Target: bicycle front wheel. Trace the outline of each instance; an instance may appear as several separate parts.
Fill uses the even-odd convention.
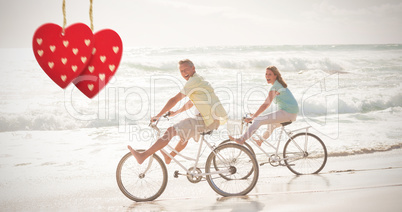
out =
[[[320,172],[324,167],[326,163],[327,159],[327,150],[324,143],[320,138],[313,134],[309,133],[298,133],[290,138],[285,144],[283,153],[284,161],[289,170],[294,173],[298,175],[307,174],[316,174]]]
[[[155,154],[151,156],[147,159],[141,164],[139,164],[129,151],[121,160],[118,165],[116,173],[116,177],[118,185],[123,194],[130,199],[134,201],[140,202],[145,201],[151,201],[157,198],[162,194],[166,187],[167,183],[167,170],[165,165],[159,156]]]
[[[209,184],[214,191],[223,196],[236,196],[248,194],[255,186],[258,180],[259,172],[259,167],[254,155],[246,148],[238,144],[228,143],[229,144],[220,145],[211,152],[207,159],[205,170],[206,174],[208,174],[206,178]]]

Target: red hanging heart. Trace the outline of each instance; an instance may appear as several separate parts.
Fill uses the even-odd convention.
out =
[[[64,33],[62,27],[55,24],[49,23],[43,25],[37,29],[33,37],[33,49],[36,59],[41,67],[50,78],[58,85],[62,88],[64,88],[84,70],[90,60],[93,47],[93,34],[90,28],[86,25],[81,23],[77,23],[65,28]]]
[[[118,68],[122,55],[123,48],[121,39],[119,35],[114,31],[109,29],[104,29],[94,34],[94,48],[92,53],[92,57],[86,69],[82,72],[80,76],[73,81],[77,88],[88,97],[91,98],[93,97],[102,90],[116,72]]]

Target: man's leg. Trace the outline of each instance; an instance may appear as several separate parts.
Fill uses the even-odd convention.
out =
[[[188,142],[189,141],[184,141],[184,140],[182,137],[181,139],[178,143],[175,148],[176,151],[179,152],[183,150],[186,146]],[[164,156],[165,162],[166,164],[170,164],[171,160],[172,160],[168,155],[161,151],[162,155]],[[175,157],[177,154],[173,151],[169,154],[173,157]]]
[[[153,145],[147,150],[141,153],[136,151],[129,145],[128,144],[128,148],[132,154],[136,159],[139,164],[142,164],[144,161],[146,159],[153,154],[167,145],[173,137],[177,135],[177,133],[174,127],[169,127],[166,131],[163,136],[156,141],[154,145]]]

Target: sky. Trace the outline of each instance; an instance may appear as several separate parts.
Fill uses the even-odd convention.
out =
[[[118,33],[122,39],[124,47],[153,47],[258,45],[309,45],[332,44],[402,44],[402,0],[245,0],[113,0],[93,0],[94,32],[107,28],[112,29]],[[32,37],[36,29],[46,23],[53,23],[63,26],[62,0],[0,0],[0,48],[31,48]],[[79,22],[90,25],[89,12],[90,0],[66,0],[66,12],[67,26]]]

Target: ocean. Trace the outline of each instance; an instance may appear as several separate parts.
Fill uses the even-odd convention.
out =
[[[150,117],[158,113],[169,99],[180,91],[185,82],[178,71],[177,64],[179,60],[187,58],[193,61],[199,74],[211,83],[230,117],[228,124],[223,126],[209,139],[217,144],[227,138],[228,133],[232,134],[233,130],[243,115],[248,112],[255,112],[266,97],[270,87],[265,80],[265,68],[273,64],[278,68],[298,102],[300,110],[297,121],[286,129],[296,129],[300,127],[311,126],[310,131],[316,134],[325,142],[330,156],[339,156],[384,151],[402,147],[402,44],[395,45],[319,45],[237,46],[157,48],[124,48],[122,60],[116,74],[106,87],[94,99],[89,99],[72,84],[65,89],[61,89],[45,74],[36,61],[32,49],[0,49],[1,76],[0,81],[0,167],[15,165],[28,166],[53,164],[51,157],[59,157],[64,154],[63,163],[67,165],[82,164],[81,159],[71,163],[71,156],[85,154],[96,156],[100,153],[108,160],[118,161],[123,154],[127,152],[126,145],[130,144],[136,148],[148,148],[154,135],[148,125]],[[165,129],[172,124],[195,114],[191,111],[168,120],[161,121],[160,126]],[[188,151],[196,151],[198,145],[188,145]],[[44,158],[40,157],[42,151],[53,152]],[[273,104],[266,112],[274,111],[277,105]],[[22,155],[32,155],[32,160],[28,161]],[[184,99],[173,109],[177,109],[185,103]]]

